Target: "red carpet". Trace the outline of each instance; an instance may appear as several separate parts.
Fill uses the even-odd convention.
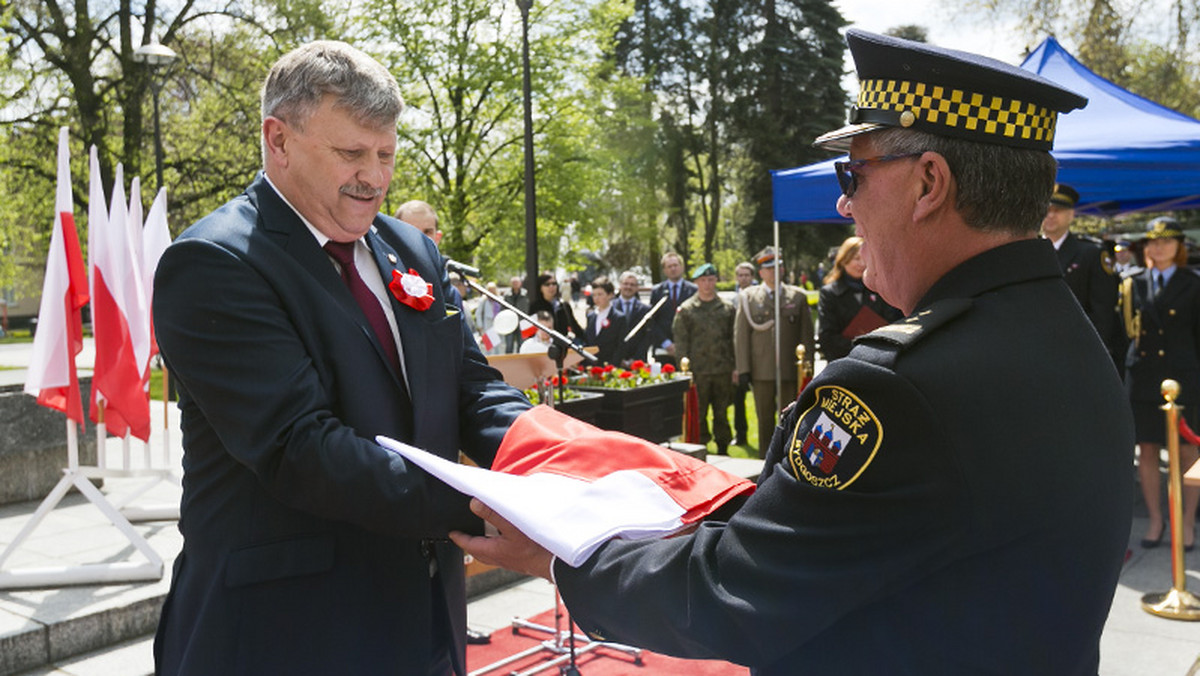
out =
[[[750,673],[747,668],[720,661],[679,659],[660,655],[643,650],[641,654],[641,664],[636,664],[633,656],[606,647],[598,647],[581,654],[577,653],[576,664],[582,676],[623,676],[627,675],[658,676],[745,676]],[[522,628],[515,633],[508,627],[493,632],[489,645],[467,645],[467,667],[469,672],[474,672],[505,658],[538,645],[554,637],[541,632]],[[560,655],[547,650],[541,651],[487,672],[480,676],[504,676],[525,671],[555,659]],[[554,610],[530,618],[530,622],[553,628],[554,624]],[[537,672],[537,676],[558,676],[558,665]],[[577,641],[577,651],[581,644]]]

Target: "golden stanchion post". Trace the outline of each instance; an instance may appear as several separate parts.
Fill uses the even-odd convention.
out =
[[[688,403],[688,391],[685,390],[683,395],[684,409],[684,413],[682,417],[682,439],[687,442],[690,423],[690,419],[691,412]],[[680,359],[680,370],[682,374],[686,376],[690,374],[690,360],[687,356]]]
[[[803,389],[810,374],[809,374],[805,358],[806,356],[806,350],[805,346],[801,344],[796,346],[795,353],[796,359],[798,391],[794,394],[798,396]]]
[[[1167,437],[1169,458],[1168,475],[1168,504],[1170,517],[1173,584],[1169,592],[1145,594],[1142,598],[1142,607],[1149,613],[1170,619],[1193,621],[1200,621],[1200,599],[1186,590],[1186,579],[1184,561],[1182,511],[1182,471],[1179,449],[1178,412],[1180,407],[1175,403],[1180,391],[1180,385],[1175,380],[1163,380],[1161,390],[1166,402],[1161,408],[1166,412]]]

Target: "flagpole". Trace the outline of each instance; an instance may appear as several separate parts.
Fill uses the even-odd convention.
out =
[[[65,419],[67,431],[68,469],[73,470],[77,469],[79,465],[78,442],[78,432],[73,420],[68,417]]]
[[[96,437],[97,439],[97,467],[103,470],[106,466],[106,436],[105,413],[105,403],[103,399],[98,399],[97,404]]]

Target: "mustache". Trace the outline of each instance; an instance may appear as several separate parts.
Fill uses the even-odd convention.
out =
[[[384,189],[380,188],[375,188],[362,184],[348,184],[340,187],[339,192],[349,196],[361,199],[374,199],[382,195]]]

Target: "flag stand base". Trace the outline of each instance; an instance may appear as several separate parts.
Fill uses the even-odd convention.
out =
[[[162,559],[128,521],[90,481],[86,474],[77,467],[65,469],[63,477],[42,502],[32,517],[0,556],[0,589],[20,589],[159,580],[163,577],[164,565]],[[29,536],[58,504],[73,486],[81,492],[125,537],[147,560],[142,563],[128,562],[4,570],[3,565],[8,558]]]
[[[523,672],[510,672],[512,676],[529,676],[558,666],[561,673],[580,674],[575,665],[575,658],[579,655],[602,647],[624,653],[633,657],[633,664],[640,667],[643,663],[641,658],[642,650],[638,648],[616,643],[596,641],[585,635],[573,632],[573,624],[566,613],[559,594],[556,587],[555,592],[555,626],[551,627],[514,618],[512,625],[512,633],[517,634],[521,628],[553,636],[539,644],[509,656],[475,671],[470,672],[467,676],[481,676],[543,651],[556,655],[557,657]],[[564,616],[567,620],[567,629],[561,629]]]

